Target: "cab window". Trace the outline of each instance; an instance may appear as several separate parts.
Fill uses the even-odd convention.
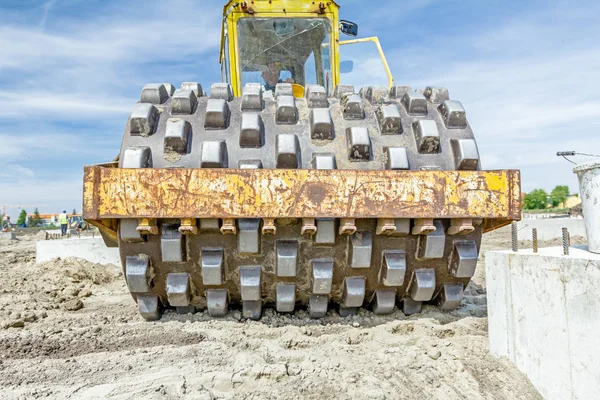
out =
[[[318,84],[324,86],[330,86],[331,78],[331,28],[329,20],[325,18],[241,18],[238,23],[238,57],[242,84],[260,82],[266,90],[274,90],[275,84],[285,82],[298,84],[304,86],[308,84]]]

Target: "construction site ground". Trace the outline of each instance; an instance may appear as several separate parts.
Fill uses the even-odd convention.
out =
[[[426,306],[421,314],[406,317],[399,311],[387,316],[378,316],[362,309],[356,317],[340,318],[334,311],[322,320],[312,320],[301,310],[291,315],[279,315],[267,309],[261,321],[244,321],[239,310],[222,319],[212,319],[204,311],[189,316],[167,311],[159,322],[143,322],[126,287],[120,266],[100,266],[78,259],[56,260],[35,265],[35,235],[18,236],[18,240],[0,242],[0,382],[3,398],[110,398],[203,399],[226,398],[262,399],[281,398],[338,399],[425,399],[536,399],[541,398],[525,376],[506,360],[495,359],[488,352],[484,251],[510,248],[510,231],[505,228],[484,236],[482,251],[476,275],[467,289],[464,303],[456,312],[444,313]],[[558,239],[540,245],[558,245]],[[581,238],[573,238],[573,244],[583,243]]]

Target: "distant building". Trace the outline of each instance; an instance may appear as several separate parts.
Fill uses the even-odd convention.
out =
[[[39,217],[41,221],[41,226],[48,226],[53,225],[57,227],[60,226],[59,219],[59,214],[41,214],[40,212]],[[68,214],[70,222],[74,216],[76,220],[81,220],[81,214]],[[36,216],[33,214],[27,214],[27,220],[28,222],[30,217],[32,220]]]
[[[579,196],[575,195],[570,195],[563,203],[563,208],[572,208],[582,203],[581,199]]]
[[[58,214],[41,214],[40,212],[39,217],[41,222],[40,225],[43,226],[48,226],[53,225],[58,226]],[[27,220],[28,222],[30,218],[32,219],[36,218],[34,214],[27,214]]]

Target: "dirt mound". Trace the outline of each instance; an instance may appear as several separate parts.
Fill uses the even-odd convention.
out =
[[[16,253],[9,253],[4,261],[11,265],[20,265],[19,269],[9,269],[0,275],[0,327],[7,328],[34,322],[46,317],[49,310],[54,310],[61,307],[69,312],[83,307],[68,306],[75,299],[89,298],[98,285],[107,284],[121,277],[122,273],[118,268],[91,263],[78,258],[59,259],[35,265],[34,253],[26,251],[20,254]]]
[[[44,262],[37,265],[41,273],[49,277],[58,284],[92,284],[97,285],[109,283],[122,276],[120,269],[110,266],[99,264],[91,263],[85,260],[77,258],[70,258],[62,259],[58,258],[48,262]]]

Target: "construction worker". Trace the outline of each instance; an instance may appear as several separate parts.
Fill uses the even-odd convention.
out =
[[[280,78],[281,71],[281,67],[280,63],[269,63],[265,68],[264,66],[261,76],[265,82],[264,87],[266,91],[274,91],[277,83],[293,83],[293,79],[289,78],[284,81]]]
[[[61,226],[61,236],[63,236],[67,234],[68,222],[68,216],[65,209],[63,211],[59,216],[59,222]]]
[[[2,220],[2,225],[0,228],[2,228],[2,231],[6,232],[11,230],[12,224],[11,226],[10,216],[6,216],[5,220],[3,222]]]

